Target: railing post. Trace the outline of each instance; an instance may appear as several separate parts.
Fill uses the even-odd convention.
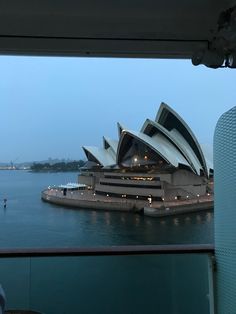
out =
[[[209,314],[215,314],[215,294],[214,296],[215,288],[214,280],[215,264],[215,259],[213,255],[209,254],[208,255],[208,276],[209,294]]]

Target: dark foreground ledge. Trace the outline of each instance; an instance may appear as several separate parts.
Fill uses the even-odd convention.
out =
[[[207,244],[195,245],[148,245],[126,246],[119,246],[97,247],[68,248],[33,248],[11,249],[0,249],[0,258],[4,258],[9,257],[13,258],[26,257],[36,257],[77,256],[96,256],[129,255],[135,255],[158,254],[174,254],[207,253],[214,254],[214,245]]]

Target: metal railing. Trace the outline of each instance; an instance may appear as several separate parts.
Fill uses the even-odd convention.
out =
[[[46,314],[107,313],[145,313],[150,314],[154,313],[209,314],[214,313],[214,293],[213,289],[214,247],[210,245],[152,245],[148,246],[119,246],[88,248],[32,249],[0,249],[0,281],[5,291],[7,300],[7,309],[14,309],[35,310]]]

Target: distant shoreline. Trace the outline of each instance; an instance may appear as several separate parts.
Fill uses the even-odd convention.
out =
[[[5,169],[0,169],[0,171],[25,171],[35,173],[55,173],[72,172],[78,173],[81,171],[79,170],[40,170],[38,171],[32,170],[29,168],[23,169],[25,168],[18,168],[14,169],[4,168]]]
[[[23,171],[21,170],[25,171],[30,170],[28,167],[27,169],[21,168],[17,168],[13,169],[9,168],[0,168],[0,171]]]
[[[34,163],[30,168],[31,171],[36,173],[45,172],[78,172],[80,167],[84,166],[84,162],[81,160],[77,161],[67,162],[60,162],[52,164],[48,163]]]
[[[77,170],[37,170],[39,171],[29,169],[28,172],[37,173],[58,173],[69,172],[73,172],[77,173],[75,172],[79,173],[81,171]]]

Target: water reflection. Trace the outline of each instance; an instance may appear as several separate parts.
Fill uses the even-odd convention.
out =
[[[96,224],[97,222],[97,212],[96,211],[92,211],[92,219],[91,220],[92,224]]]
[[[197,222],[200,223],[201,223],[201,216],[198,214],[197,213],[196,218]]]
[[[126,222],[126,218],[125,214],[122,213],[120,217],[122,222],[125,223]]]
[[[191,221],[191,219],[188,215],[185,219],[185,223],[189,224]]]
[[[141,216],[137,215],[135,217],[135,225],[138,226],[139,226],[140,222],[140,217]]]
[[[179,219],[177,218],[175,218],[173,219],[174,225],[178,226],[179,224]]]
[[[105,212],[105,221],[107,225],[110,225],[111,223],[111,219],[110,221],[111,216],[110,218],[110,212]]]
[[[151,226],[152,224],[151,220],[146,220],[146,225]]]
[[[208,212],[206,215],[207,219],[207,221],[211,221],[212,217],[212,213]]]

